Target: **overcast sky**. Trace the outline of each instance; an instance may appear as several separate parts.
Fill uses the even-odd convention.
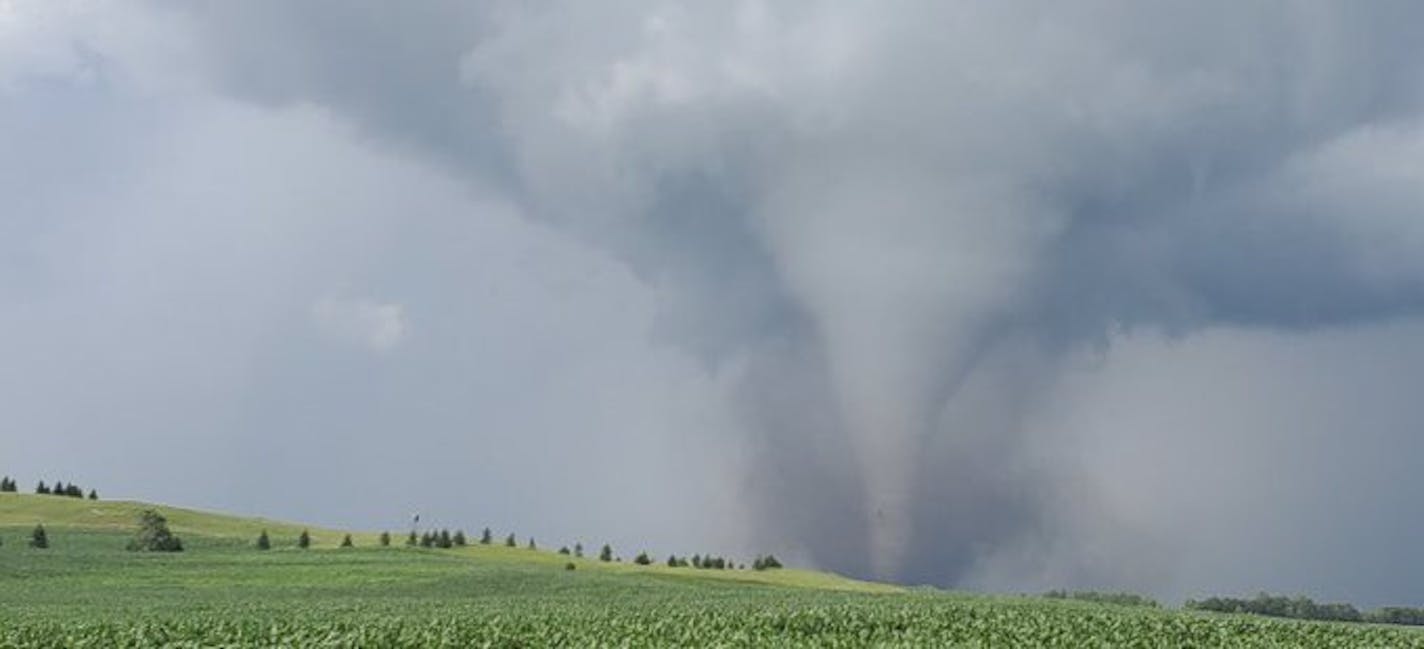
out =
[[[1075,588],[1135,589],[1169,598],[1273,590],[1371,604],[1424,604],[1424,463],[1424,7],[1417,3],[847,2],[147,2],[0,0],[0,474],[97,486],[102,494],[367,529],[403,529],[414,512],[437,525],[532,535],[544,544],[613,542],[623,552],[775,552],[795,563],[912,583],[1006,591]]]

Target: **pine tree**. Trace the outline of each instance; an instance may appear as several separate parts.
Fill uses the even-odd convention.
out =
[[[600,561],[607,562],[611,561],[613,557],[613,552],[611,546],[605,543],[600,550],[599,559]]]
[[[561,546],[558,551],[559,554],[564,555],[569,555],[571,550],[566,546]]]
[[[383,547],[389,547],[391,541],[391,537],[388,531],[383,531],[380,535],[379,540],[379,544]]]
[[[448,530],[442,529],[439,533],[436,543],[437,547],[444,549],[450,549],[453,545],[452,538]]]
[[[467,539],[465,533],[461,530],[457,530],[453,536],[452,539],[453,544],[457,547],[465,547],[467,544]]]
[[[527,548],[529,550],[533,550],[537,549],[536,542],[535,544],[535,539],[531,536],[528,541]]]
[[[490,545],[492,542],[492,534],[491,529],[487,527],[483,530],[480,542],[483,545]]]
[[[91,489],[88,495],[88,499],[92,501],[97,501],[99,498],[96,490]]]
[[[29,543],[29,547],[37,549],[45,549],[49,547],[48,537],[43,525],[37,525],[32,532],[31,539]]]
[[[649,565],[652,563],[651,559],[646,552],[641,552],[634,558],[634,563],[640,565]]]
[[[415,531],[413,529],[407,538],[406,545],[409,547],[415,547],[418,543],[418,539]]]
[[[435,540],[435,535],[428,531],[421,535],[420,542],[420,546],[424,548],[430,548],[434,546]]]
[[[576,543],[574,547],[574,556],[580,558],[584,556],[582,543]]]
[[[506,538],[505,543],[506,547],[516,547],[517,544],[515,536],[512,532]]]
[[[339,547],[346,548],[350,548],[354,546],[352,538],[348,532],[344,537]]]
[[[674,555],[670,555],[666,561],[666,566],[672,568],[678,567],[678,558]]]
[[[694,554],[691,560],[692,567],[699,569],[703,567],[703,563],[702,558],[698,555]]]
[[[265,529],[263,529],[256,541],[256,548],[259,550],[270,550],[271,546],[269,535]]]
[[[41,480],[37,485],[35,493],[38,494],[50,494],[50,489],[46,486],[45,482]]]
[[[56,481],[51,489],[50,493],[54,495],[65,495],[65,491],[66,487],[61,481]]]
[[[304,549],[309,548],[311,544],[311,538],[307,530],[304,529],[299,536],[297,543],[298,547]]]

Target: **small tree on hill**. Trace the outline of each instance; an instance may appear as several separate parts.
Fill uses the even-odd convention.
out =
[[[97,501],[99,498],[96,490],[91,489],[88,494],[88,499],[92,501]]]
[[[649,565],[652,563],[651,559],[646,552],[641,552],[634,558],[634,563],[640,565]]]
[[[391,541],[391,537],[388,531],[383,531],[379,537],[379,543],[381,547],[389,547]]]
[[[300,534],[297,541],[297,546],[302,549],[306,549],[310,547],[311,543],[311,538],[309,532],[304,529]]]
[[[576,543],[574,547],[573,553],[575,557],[582,558],[584,555],[583,551],[583,547],[581,543]]]
[[[457,547],[463,547],[467,545],[467,539],[465,533],[461,530],[457,530],[452,537],[453,544]]]
[[[492,542],[492,533],[490,528],[486,527],[483,531],[479,542],[483,545],[490,545]]]
[[[452,547],[453,543],[451,535],[448,530],[442,529],[439,533],[436,543],[437,546],[442,549],[448,549]]]
[[[533,550],[537,549],[536,542],[535,544],[535,539],[531,536],[528,541],[527,548],[529,550]]]
[[[571,550],[566,546],[561,546],[558,551],[559,554],[564,555],[569,555]]]
[[[256,548],[259,550],[270,550],[271,544],[269,536],[265,529],[261,531],[261,532],[256,541]]]
[[[37,526],[33,529],[29,543],[29,547],[37,549],[47,549],[49,545],[47,534],[42,524]]]
[[[418,539],[415,531],[413,529],[409,534],[407,538],[406,545],[410,547],[415,547],[418,543]]]
[[[14,492],[15,490],[13,481],[7,476],[0,478],[0,492]]]
[[[611,561],[613,557],[613,552],[611,546],[605,543],[600,550],[599,559],[600,561],[607,562]]]
[[[339,547],[346,548],[350,548],[354,546],[352,538],[348,532],[344,537]]]
[[[427,531],[421,535],[420,546],[424,548],[430,548],[434,546],[436,538],[432,532]]]
[[[65,495],[66,491],[66,487],[62,481],[56,481],[51,489],[50,493],[54,495]]]
[[[516,547],[517,544],[515,536],[512,532],[505,538],[505,543],[506,547]]]
[[[166,518],[154,510],[149,509],[140,513],[138,522],[139,528],[135,536],[128,545],[127,549],[131,551],[170,552],[181,552],[183,548],[181,540],[172,534],[167,525]]]
[[[49,488],[43,480],[38,482],[35,492],[37,494],[46,495],[51,493]]]

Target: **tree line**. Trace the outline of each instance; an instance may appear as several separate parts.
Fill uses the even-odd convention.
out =
[[[1305,596],[1290,597],[1262,592],[1252,599],[1225,597],[1211,597],[1200,600],[1187,600],[1184,605],[1186,609],[1230,613],[1243,613],[1274,617],[1311,620],[1411,625],[1424,625],[1424,609],[1404,607],[1385,607],[1363,612],[1350,603],[1318,603]]]
[[[78,498],[86,498],[85,489],[73,483],[66,484],[61,481],[56,481],[53,486],[47,485],[43,480],[37,483],[34,493],[42,495],[57,495]],[[18,485],[16,481],[8,476],[0,477],[0,492],[9,493],[18,493]],[[98,500],[97,490],[89,489],[87,497],[91,500]]]

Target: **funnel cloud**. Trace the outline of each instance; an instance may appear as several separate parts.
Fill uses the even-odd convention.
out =
[[[1424,526],[1370,513],[1369,502],[1390,502],[1417,520],[1420,506],[1393,498],[1424,485],[1397,456],[1368,449],[1418,447],[1422,407],[1395,393],[1424,376],[1412,350],[1424,346],[1424,9],[1416,4],[929,2],[432,2],[397,8],[388,3],[251,1],[43,9],[19,2],[0,11],[0,115],[37,121],[84,164],[19,131],[0,169],[29,169],[10,223],[0,287],[10,304],[50,304],[8,319],[15,336],[99,303],[130,336],[156,321],[127,305],[231,301],[248,320],[217,330],[192,315],[156,319],[183,340],[125,400],[212,363],[195,403],[224,414],[194,451],[232,445],[228,431],[295,420],[353,435],[341,472],[369,471],[381,456],[369,416],[341,404],[383,396],[382,425],[431,429],[429,452],[525,470],[543,485],[494,510],[524,522],[564,515],[566,494],[661,492],[629,510],[606,505],[552,526],[672,544],[714,541],[865,577],[984,589],[1125,588],[1169,596],[1289,588],[1321,597],[1419,604],[1422,573],[1388,569],[1424,537]],[[221,211],[213,225],[149,216],[131,248],[104,246],[132,224],[61,193],[61,182],[152,212]],[[144,288],[171,266],[207,268],[218,290]],[[159,168],[227,200],[126,181]],[[279,376],[317,391],[306,403],[253,387],[254,377]],[[195,260],[183,243],[228,241],[245,246],[228,258]],[[565,477],[548,467],[579,458],[579,448],[608,464]],[[93,283],[112,262],[135,271],[110,286]],[[377,515],[347,501],[336,516],[361,522]],[[1365,564],[1302,576],[1346,554]],[[27,425],[54,426],[55,417],[24,408]]]

